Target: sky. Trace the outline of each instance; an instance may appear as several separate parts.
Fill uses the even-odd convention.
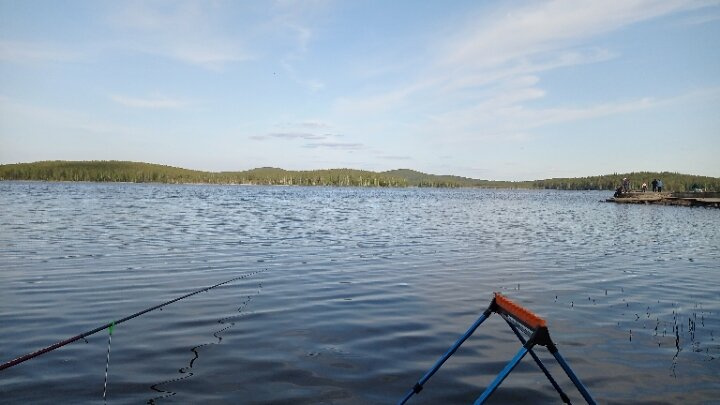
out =
[[[357,1],[68,1],[0,0],[0,164],[52,160],[123,160],[149,162],[200,170],[231,171],[271,166],[292,170],[347,168],[381,171],[403,168],[489,180],[529,180],[556,177],[577,177],[636,171],[668,171],[720,177],[720,1],[631,0],[585,1]]]

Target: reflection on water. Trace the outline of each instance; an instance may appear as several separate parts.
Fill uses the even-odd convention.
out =
[[[391,403],[397,401],[487,306],[494,291],[501,291],[547,318],[554,341],[593,394],[602,403],[696,403],[720,398],[720,315],[720,219],[717,210],[650,206],[625,206],[600,203],[606,194],[595,192],[324,188],[0,182],[0,362],[187,293],[246,273],[263,272],[176,303],[118,326],[113,334],[107,398],[113,403],[176,402],[191,403]],[[0,395],[7,402],[97,402],[102,396],[107,337],[101,333],[0,373]],[[425,387],[412,403],[466,403],[475,399],[518,348],[516,338],[499,317],[489,319]],[[531,359],[525,359],[492,397],[491,403],[558,403],[557,394]],[[583,401],[543,348],[538,353],[573,401]]]

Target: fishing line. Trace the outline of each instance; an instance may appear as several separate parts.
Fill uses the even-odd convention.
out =
[[[103,330],[110,328],[145,314],[189,297],[215,288],[231,282],[246,278],[259,273],[263,272],[268,269],[264,269],[233,278],[214,285],[197,290],[182,296],[141,311],[118,320],[113,321],[101,326],[64,340],[60,341],[31,353],[26,354],[17,358],[6,362],[0,365],[0,371],[10,368],[26,361],[64,346],[77,340],[85,338]]]
[[[114,321],[108,329],[109,331],[108,341],[107,356],[105,374],[103,394],[103,399],[105,403],[107,403],[106,398],[107,388],[108,372],[110,356],[111,342],[111,338],[115,324]]]
[[[195,361],[199,359],[200,355],[199,349],[207,346],[220,344],[222,341],[222,337],[220,334],[235,326],[235,321],[230,321],[228,325],[212,334],[217,339],[217,342],[204,343],[193,347],[189,350],[193,353],[193,357],[187,366],[181,368],[177,371],[183,376],[168,380],[151,385],[150,388],[162,395],[154,397],[148,400],[147,404],[152,405],[156,404],[156,401],[176,395],[178,393],[160,388],[165,385],[178,382],[192,377],[194,374],[192,371]],[[217,323],[224,324],[231,319],[235,319],[247,315],[242,313],[254,297],[248,294],[247,299],[243,300],[237,310],[241,314],[236,314],[219,319]],[[258,283],[258,289],[254,296],[260,295],[262,283]]]

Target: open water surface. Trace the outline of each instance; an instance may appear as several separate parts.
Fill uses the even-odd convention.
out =
[[[113,334],[108,378],[107,403],[233,403],[384,404],[396,402],[488,306],[494,291],[500,291],[546,318],[559,349],[599,403],[716,403],[720,397],[720,210],[697,208],[606,204],[607,192],[325,188],[188,185],[0,182],[0,363],[192,291],[243,275],[248,277],[186,299],[117,326]],[[103,332],[0,372],[0,403],[102,403],[108,332]],[[484,324],[409,403],[472,403],[518,349],[516,337],[497,315]],[[559,403],[559,397],[528,355],[492,397],[490,403]],[[536,349],[574,403],[583,400],[543,348]]]

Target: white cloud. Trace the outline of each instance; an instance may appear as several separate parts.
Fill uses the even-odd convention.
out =
[[[335,107],[339,113],[368,119],[367,115],[382,113],[390,115],[407,112],[427,117],[429,121],[416,123],[418,130],[427,133],[470,133],[523,139],[528,136],[528,130],[553,123],[605,116],[655,107],[659,101],[640,96],[633,100],[599,103],[585,107],[565,106],[538,109],[532,102],[543,99],[547,92],[541,85],[539,74],[555,69],[604,62],[621,56],[611,49],[587,45],[589,39],[617,30],[638,22],[670,14],[704,7],[706,3],[675,0],[664,1],[644,0],[610,1],[557,1],[531,2],[522,7],[506,6],[484,15],[469,16],[467,25],[460,24],[453,34],[438,38],[427,63],[407,72],[405,82],[379,92],[353,97],[341,97],[336,100]]]
[[[455,134],[459,140],[483,138],[500,138],[508,140],[523,140],[529,137],[528,131],[547,125],[591,119],[673,105],[700,101],[707,102],[720,100],[720,88],[710,88],[663,98],[643,98],[581,106],[545,108],[529,108],[516,103],[524,98],[523,94],[533,93],[527,89],[521,89],[516,95],[507,95],[505,100],[492,99],[483,104],[434,116],[429,123],[429,130]]]
[[[579,49],[561,50],[541,57],[529,58],[521,58],[511,63],[504,64],[502,68],[492,69],[479,69],[465,72],[445,78],[442,87],[444,91],[451,91],[479,87],[505,80],[511,80],[518,76],[538,73],[564,67],[604,62],[620,56],[606,49],[592,48],[590,49]]]
[[[465,69],[496,67],[511,61],[568,48],[590,37],[615,30],[633,23],[653,18],[673,12],[698,6],[691,2],[675,0],[661,1],[652,0],[596,1],[577,1],[558,0],[550,2],[538,3],[533,2],[530,6],[512,11],[500,11],[475,22],[449,41],[446,46],[446,52],[441,61],[441,65],[453,67],[460,66]]]
[[[110,98],[114,101],[122,105],[135,108],[156,109],[179,109],[187,106],[190,104],[188,101],[181,99],[162,96],[154,96],[146,98],[140,98],[115,95],[111,95]]]

